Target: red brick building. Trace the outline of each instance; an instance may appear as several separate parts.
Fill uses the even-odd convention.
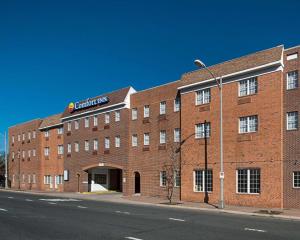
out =
[[[73,103],[66,107],[62,114],[18,125],[9,129],[10,158],[9,163],[9,178],[13,188],[59,191],[105,191],[112,190],[121,191],[126,195],[138,194],[150,196],[166,197],[170,184],[174,186],[174,197],[185,201],[206,202],[217,205],[220,197],[220,102],[218,85],[206,69],[202,69],[183,74],[180,80],[137,92],[131,87],[125,88],[93,98]],[[223,81],[223,130],[224,188],[225,204],[264,207],[300,207],[300,135],[299,128],[300,94],[298,74],[300,65],[299,56],[300,47],[286,49],[283,45],[251,54],[209,67],[210,72]],[[35,158],[29,151],[36,148]],[[35,139],[29,138],[35,131]]]

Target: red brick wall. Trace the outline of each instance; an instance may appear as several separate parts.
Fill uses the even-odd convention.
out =
[[[224,141],[225,203],[235,205],[281,207],[281,183],[282,179],[281,172],[282,149],[281,142],[282,128],[281,124],[282,114],[281,110],[282,100],[282,76],[281,72],[276,72],[264,75],[258,77],[258,93],[242,101],[249,102],[242,104],[238,104],[240,98],[238,96],[238,81],[223,85],[223,137]],[[199,106],[195,106],[195,92],[183,94],[181,99],[182,103],[181,126],[182,124],[182,140],[187,139],[182,148],[182,199],[189,201],[204,201],[204,193],[193,192],[193,170],[198,169],[204,169],[205,157],[203,140],[198,140],[194,138],[195,124],[205,122],[203,121],[211,122],[211,135],[207,149],[207,153],[208,169],[213,169],[213,192],[209,194],[209,202],[215,204],[218,202],[220,185],[219,174],[220,170],[219,139],[219,91],[217,87],[211,88],[211,102],[209,105],[210,110],[206,110]],[[236,168],[261,168],[261,193],[257,195],[241,194],[236,194]],[[251,115],[258,115],[258,130],[256,133],[244,134],[238,134],[238,123],[239,117],[248,116]]]
[[[289,208],[300,208],[300,189],[293,188],[293,171],[300,171],[300,136],[299,125],[298,130],[286,131],[286,112],[298,111],[298,117],[300,120],[300,87],[290,90],[286,90],[286,79],[287,73],[291,71],[297,70],[300,77],[300,47],[285,51],[284,56],[285,71],[284,72],[284,86],[283,90],[284,94],[284,112],[283,117],[284,127],[283,125],[284,133],[284,179],[283,183],[284,191],[284,207]],[[298,52],[298,59],[287,61],[286,59],[286,55],[290,54]],[[299,84],[300,82],[298,78]]]
[[[41,175],[40,167],[41,163],[40,158],[40,134],[38,129],[42,120],[35,120],[18,125],[9,128],[9,158],[8,165],[9,181],[13,189],[22,189],[26,190],[33,189],[40,189],[40,185],[42,180]],[[28,175],[30,175],[32,180],[32,176],[34,173],[36,176],[36,184],[28,183]],[[36,133],[36,137],[34,140],[32,137],[32,133],[35,129]],[[36,149],[36,155],[37,156],[33,157],[32,149]],[[29,130],[31,133],[31,139],[29,142],[28,135]],[[22,135],[25,132],[25,141],[22,141]],[[28,157],[28,150],[31,150],[31,158]],[[21,134],[21,141],[18,141],[18,134]],[[22,157],[22,153],[23,149],[25,152],[25,158]],[[15,158],[12,160],[12,152],[16,153],[15,154]],[[12,144],[12,136],[14,136],[15,141]],[[25,176],[25,180],[23,183],[23,173]],[[20,151],[20,157],[18,157],[18,151]]]

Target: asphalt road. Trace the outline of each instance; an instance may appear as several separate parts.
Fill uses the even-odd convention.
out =
[[[279,239],[300,240],[300,221],[274,219],[265,217],[243,216],[219,213],[147,206],[109,203],[85,200],[67,199],[46,196],[7,192],[0,192],[0,240],[17,240],[68,239],[90,239],[94,240],[103,239],[159,240],[164,239],[181,240],[195,239],[199,240],[224,239],[232,240],[237,239],[265,240],[270,239],[274,240]]]

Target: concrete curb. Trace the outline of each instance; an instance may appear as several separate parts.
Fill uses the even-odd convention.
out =
[[[225,213],[230,214],[250,216],[265,217],[284,220],[291,220],[300,221],[300,217],[288,215],[279,215],[265,214],[246,212],[234,210],[218,209],[202,208],[189,206],[177,205],[167,205],[155,203],[143,202],[136,201],[122,198],[121,199],[120,201],[105,199],[98,199],[88,198],[86,197],[91,195],[83,194],[81,197],[80,193],[70,193],[77,196],[72,196],[61,195],[60,193],[38,192],[31,192],[19,190],[4,189],[0,189],[0,191],[19,193],[25,193],[23,194],[33,195],[52,196],[64,198],[76,198],[81,200],[96,201],[103,202],[107,202],[123,204],[137,205],[152,206],[159,207],[183,209],[201,211],[211,212],[218,213]]]

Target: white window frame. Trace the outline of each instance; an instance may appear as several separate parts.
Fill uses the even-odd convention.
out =
[[[160,130],[160,144],[166,144],[166,130]]]
[[[31,150],[34,152],[32,154],[34,158],[36,155],[36,149]]]
[[[258,195],[262,194],[261,193],[261,169],[259,168],[239,168],[241,169],[236,169],[236,193],[239,194]],[[250,172],[252,170],[259,170],[260,177],[259,180],[260,180],[260,184],[259,193],[257,193],[251,192],[251,189],[250,185],[251,179],[250,181],[251,177]],[[247,170],[247,192],[239,192],[238,189],[238,171],[240,170]]]
[[[63,155],[64,151],[63,145],[58,145],[58,155]]]
[[[296,111],[292,111],[294,112],[287,112],[286,117],[286,129],[289,130],[297,130],[299,126],[298,127],[299,123],[299,119],[298,112]],[[291,123],[289,122],[291,122],[290,118],[292,118],[292,117],[296,118],[294,119],[295,121]],[[297,127],[290,128],[289,124],[292,124],[296,126]]]
[[[47,157],[50,155],[50,148],[49,147],[45,147],[44,150],[44,156]]]
[[[286,78],[286,89],[288,90],[297,89],[299,85],[299,74],[298,70],[294,70],[296,71],[291,71],[287,73]]]
[[[99,142],[98,139],[94,139],[93,142],[93,147],[94,151],[98,151],[99,146]]]
[[[251,78],[250,78],[239,81],[238,88],[238,96],[240,97],[252,95],[257,94],[258,90],[258,82],[257,77],[253,77]],[[245,84],[245,93],[241,92],[241,85],[244,84]],[[254,92],[249,90],[253,90],[253,86],[250,84],[254,84]]]
[[[144,118],[149,118],[150,116],[150,105],[145,105],[144,108]]]
[[[32,138],[35,139],[36,137],[36,133],[35,129],[32,133]]]
[[[295,173],[299,173],[299,179],[300,177],[300,171],[293,171],[293,181],[292,179],[293,183],[293,188],[298,189],[300,189],[300,183],[299,186],[295,186]]]
[[[179,99],[179,97],[175,99],[174,102],[174,112],[179,112],[181,107],[180,97]]]
[[[110,122],[110,114],[109,113],[105,113],[105,124],[109,124]]]
[[[137,110],[138,112],[137,108],[133,108],[132,110],[131,117],[132,115],[132,120],[137,120],[138,116],[138,114]]]
[[[89,141],[90,140],[85,140],[84,143],[84,147],[85,151],[89,151],[90,150]]]
[[[210,138],[211,132],[211,126],[210,122],[205,122],[207,123],[199,123],[195,125],[195,139],[199,139]],[[206,136],[205,135],[205,128],[206,130]]]
[[[21,140],[21,137],[19,133],[18,135],[18,142],[22,141]]]
[[[150,144],[150,134],[148,133],[144,133],[144,146],[149,146]]]
[[[13,135],[12,137],[12,143],[16,142],[15,141],[15,139]]]
[[[31,155],[31,150],[28,150],[28,156],[30,159]]]
[[[175,170],[174,173],[174,187],[180,187],[181,185],[181,177],[180,170]],[[177,180],[179,177],[179,185],[177,181]]]
[[[138,145],[138,138],[137,134],[133,134],[132,137],[132,147],[137,147]]]
[[[160,171],[160,187],[166,187],[167,183],[167,175],[166,171]],[[165,177],[165,182],[164,180]]]
[[[195,92],[195,105],[202,105],[207,104],[211,102],[211,92],[210,88],[204,88],[206,89],[202,89]]]
[[[166,108],[167,104],[166,101],[162,101],[161,103],[160,101],[160,115],[162,115],[166,114]]]
[[[72,128],[72,126],[71,122],[67,122],[67,131],[70,132]]]
[[[79,152],[80,151],[80,147],[79,142],[75,142],[74,144],[74,148],[75,152]]]
[[[120,122],[120,114],[121,116],[120,110],[116,110],[115,113],[115,122]]]
[[[174,131],[174,142],[177,143],[181,141],[181,132],[180,128],[175,128]]]
[[[212,187],[212,191],[207,191],[208,193],[212,193],[213,191],[213,170],[211,169],[206,169],[208,170],[202,169],[197,169],[193,170],[193,192],[206,192],[206,188],[207,186],[205,184],[205,179],[207,175],[206,176],[206,171],[211,171],[211,174],[212,178],[211,176],[212,181],[211,183]],[[202,190],[198,190],[197,188],[196,181],[196,172],[201,172],[202,176]]]
[[[47,138],[50,137],[50,133],[49,130],[47,130],[44,132],[44,136]]]
[[[121,141],[120,136],[116,136],[115,139],[115,146],[116,148],[120,148]]]
[[[67,145],[67,153],[71,153],[72,151],[72,145],[73,144],[69,143]]]
[[[258,115],[250,115],[252,116],[247,116],[239,117],[239,127],[238,125],[239,129],[239,134],[241,134],[254,133],[258,131],[259,124],[258,119]],[[250,122],[252,119],[250,118],[252,118],[256,119],[256,123],[255,128],[256,128],[255,130],[251,130],[250,127]],[[242,119],[246,119],[246,131],[240,131],[242,130],[241,127],[241,123]]]
[[[105,137],[104,141],[104,145],[105,149],[109,149],[110,147],[110,138],[109,137]]]
[[[84,122],[84,124],[85,128],[89,128],[90,118],[89,117],[85,117]]]
[[[80,124],[79,120],[75,120],[74,123],[74,129],[77,130],[79,129],[80,125]]]
[[[98,115],[94,115],[96,116],[93,116],[93,123],[94,127],[98,126]]]
[[[28,132],[28,139],[31,140],[31,132]]]
[[[57,130],[57,134],[60,135],[64,134],[63,133],[63,127],[59,127]]]

